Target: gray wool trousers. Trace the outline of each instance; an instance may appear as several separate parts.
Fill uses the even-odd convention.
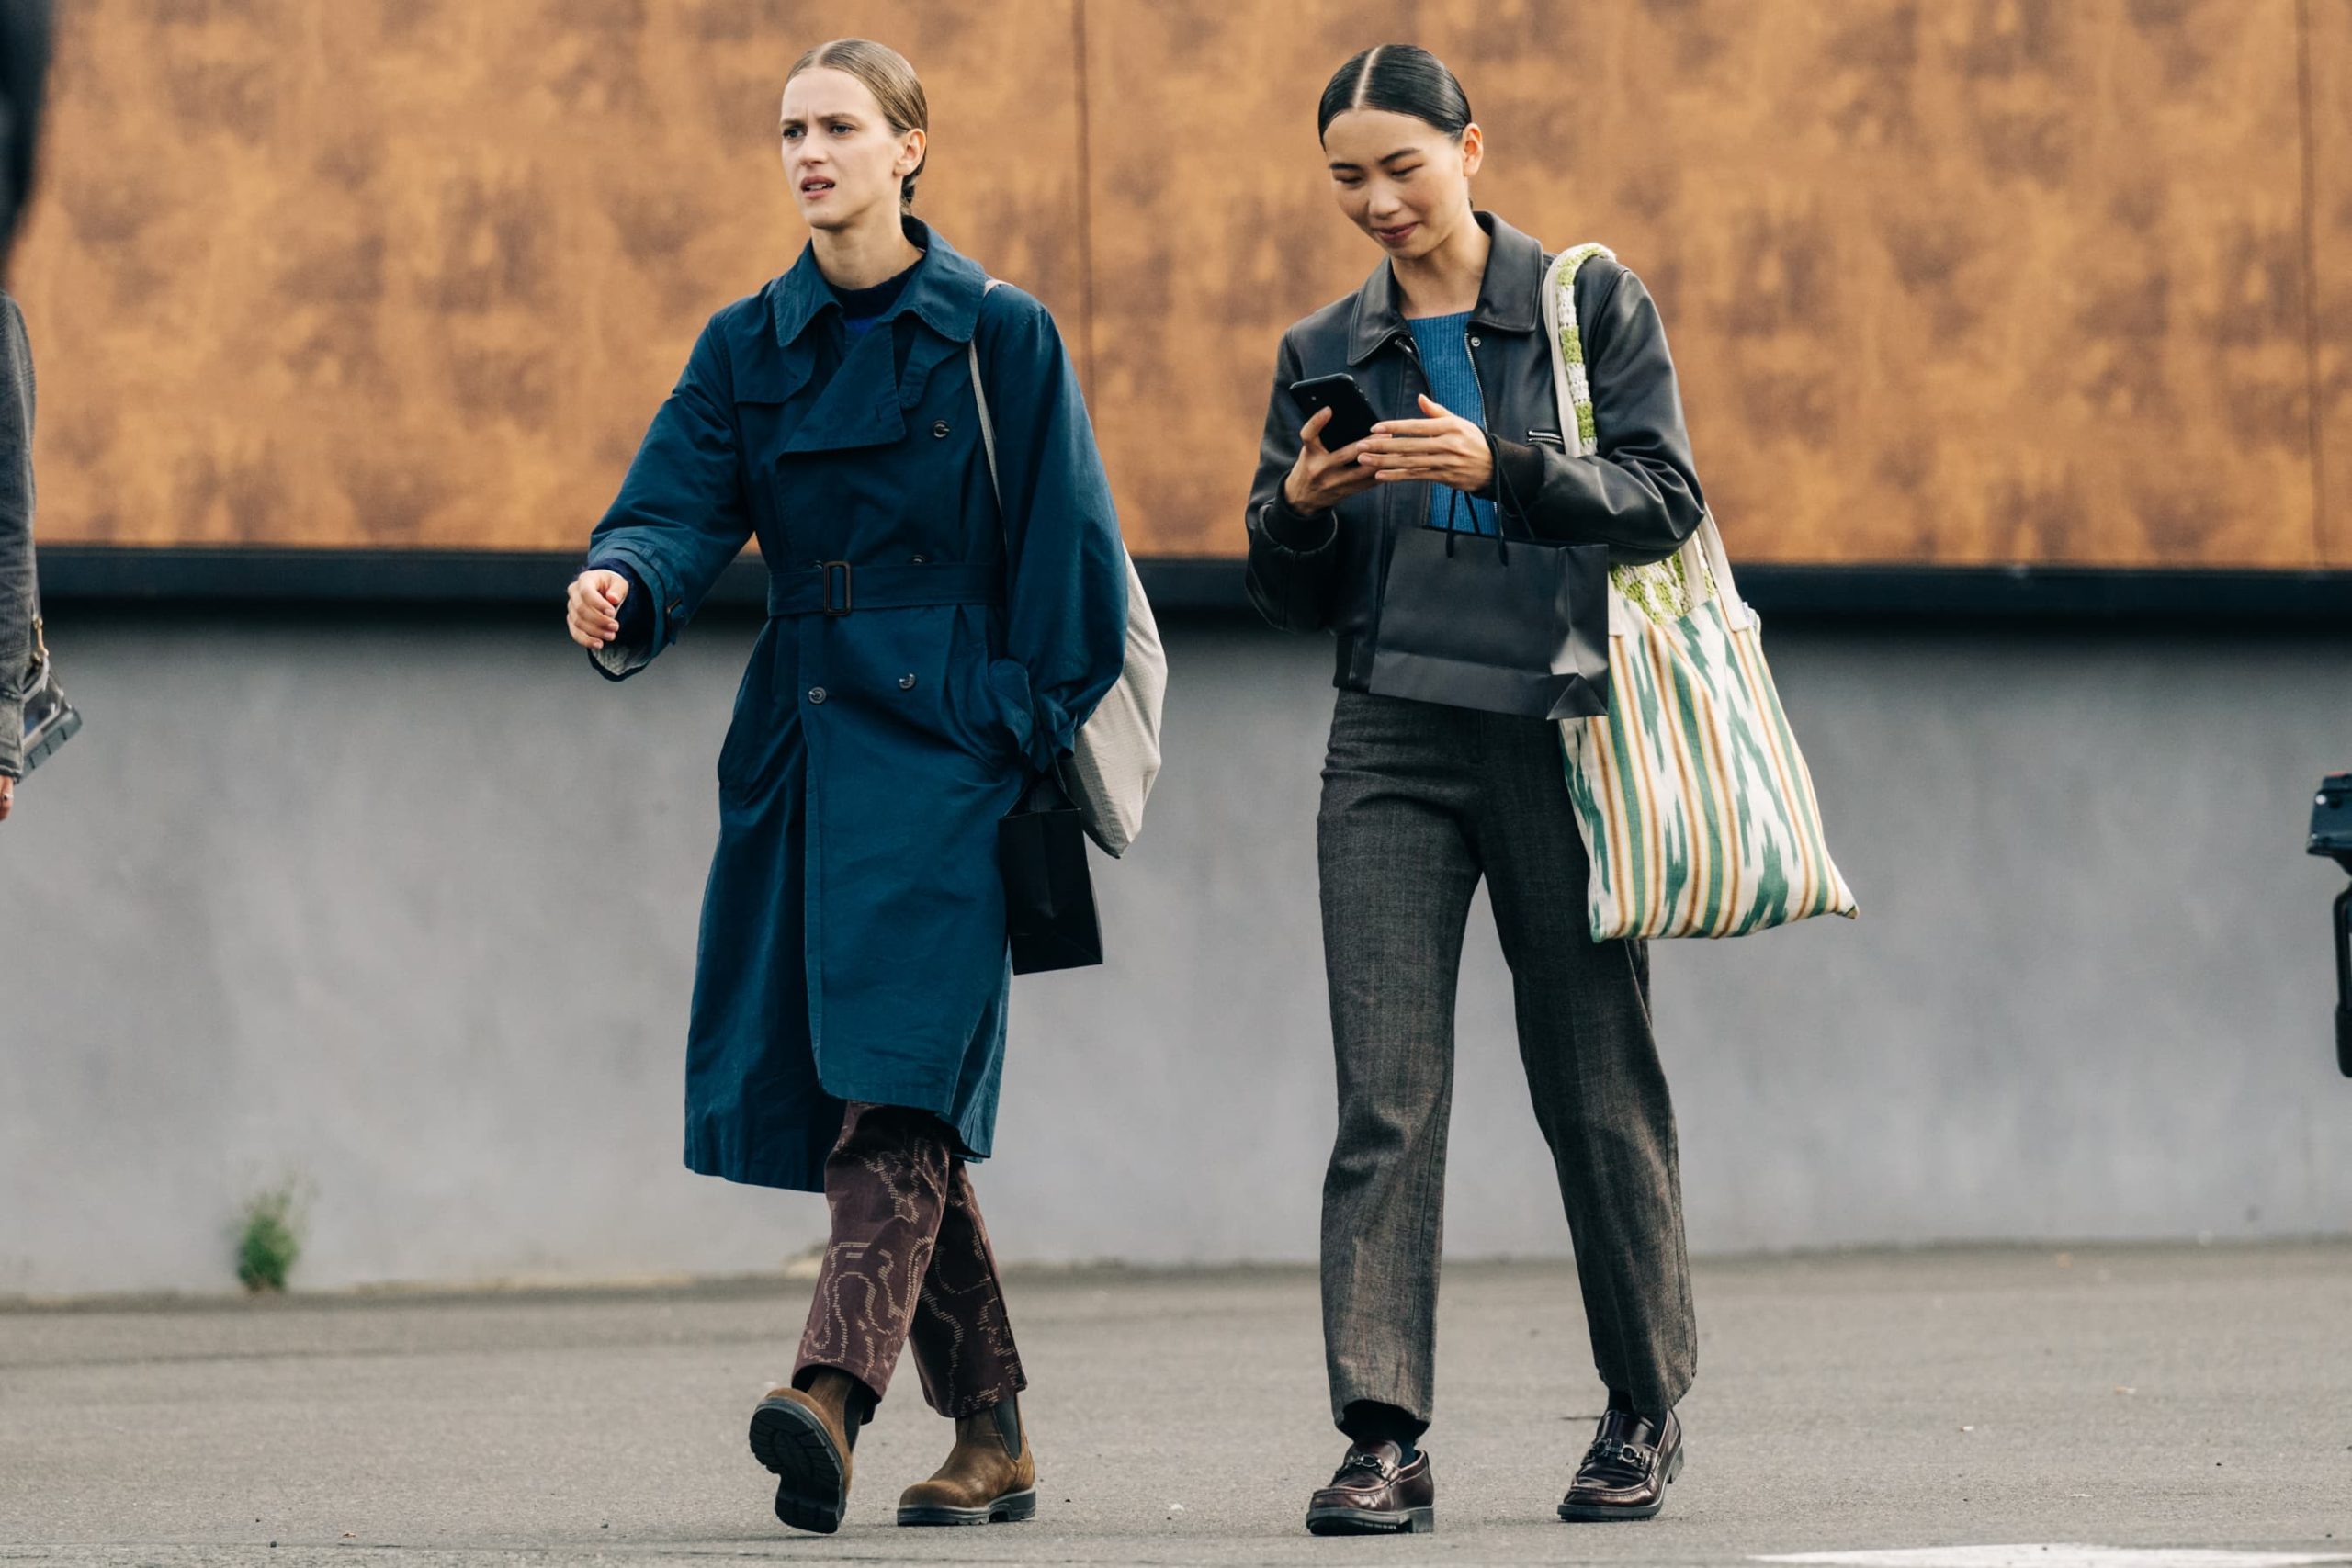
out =
[[[1597,1371],[1642,1411],[1666,1411],[1678,1404],[1694,1375],[1695,1346],[1671,1102],[1651,1032],[1645,944],[1591,941],[1585,907],[1589,863],[1566,793],[1556,725],[1343,691],[1334,710],[1318,821],[1321,897],[1338,1082],[1339,1128],[1323,1192],[1321,1296],[1333,1416],[1345,1428],[1355,1403],[1394,1405],[1424,1427],[1431,1417],[1435,1326],[1459,962],[1469,905],[1483,874],[1513,983],[1519,1043],[1537,1122],[1551,1149],[1573,1246]]]

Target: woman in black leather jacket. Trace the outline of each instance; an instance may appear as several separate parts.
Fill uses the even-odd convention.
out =
[[[0,822],[13,814],[15,788],[28,766],[24,739],[25,680],[32,660],[38,608],[33,532],[35,496],[31,448],[35,408],[32,362],[22,314],[15,299],[0,288]]]
[[[14,300],[0,294],[0,821],[11,815],[15,783],[23,770],[20,683],[30,654],[34,604],[30,441],[32,400],[30,358],[20,313]],[[47,60],[50,22],[48,0],[0,0],[0,279],[4,276],[19,216],[31,186]]]
[[[1558,1511],[1570,1520],[1654,1516],[1682,1459],[1675,1405],[1691,1381],[1694,1342],[1671,1104],[1650,1030],[1646,951],[1639,942],[1593,942],[1585,914],[1588,862],[1566,794],[1556,725],[1369,694],[1386,558],[1399,530],[1432,525],[1608,546],[1619,564],[1663,559],[1697,528],[1703,508],[1659,315],[1637,277],[1604,256],[1583,265],[1573,288],[1596,408],[1598,455],[1568,454],[1538,300],[1549,258],[1539,243],[1471,204],[1470,184],[1487,152],[1459,82],[1426,51],[1390,44],[1351,59],[1326,88],[1318,118],[1338,206],[1384,253],[1363,287],[1292,326],[1283,338],[1248,516],[1252,601],[1276,626],[1336,635],[1338,696],[1318,819],[1320,880],[1340,1119],[1323,1197],[1322,1292],[1333,1417],[1351,1443],[1339,1473],[1310,1500],[1307,1527],[1318,1534],[1430,1528],[1435,1488],[1419,1439],[1429,1424],[1455,986],[1468,903],[1483,877],[1514,982],[1521,1047],[1538,1120],[1555,1157],[1608,1410]],[[1382,421],[1367,440],[1330,452],[1292,384],[1342,372],[1353,375]]]

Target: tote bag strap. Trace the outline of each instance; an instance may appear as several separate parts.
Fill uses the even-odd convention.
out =
[[[1547,270],[1542,288],[1541,311],[1549,344],[1555,397],[1566,446],[1571,456],[1592,457],[1598,453],[1597,425],[1584,343],[1574,308],[1574,280],[1585,263],[1596,257],[1616,260],[1613,251],[1590,242],[1564,250]],[[1703,584],[1711,580],[1729,622],[1736,627],[1752,624],[1752,612],[1739,596],[1718,527],[1710,508],[1677,555],[1686,582]],[[1631,617],[1638,614],[1621,587],[1621,570],[1612,572],[1610,600],[1611,633],[1621,636],[1634,629]]]
[[[992,422],[982,378],[977,344],[978,329],[976,321],[973,337],[967,344],[967,360],[991,483],[991,488],[999,505],[1001,521],[1003,515],[1003,502]],[[984,285],[983,299],[1001,285],[1001,280],[989,278]]]
[[[1716,522],[1710,508],[1703,512],[1700,526],[1690,542],[1700,547],[1716,588],[1716,595],[1724,604],[1727,620],[1734,627],[1743,627],[1753,624],[1755,615],[1737,591],[1731,565]]]

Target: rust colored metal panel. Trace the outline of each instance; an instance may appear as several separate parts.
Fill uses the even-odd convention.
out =
[[[926,74],[937,132],[921,207],[961,246],[1055,307],[1088,379],[1131,538],[1141,554],[1233,553],[1277,335],[1289,320],[1355,286],[1377,256],[1330,205],[1313,131],[1314,100],[1331,68],[1365,42],[1415,38],[1456,64],[1492,141],[1479,197],[1552,243],[1603,239],[1651,284],[1682,365],[1702,476],[1741,556],[1759,560],[2301,566],[2318,558],[2312,430],[2324,430],[2341,494],[2352,492],[2351,0],[1646,0],[1611,6],[1561,1],[990,0],[780,7],[761,0],[81,0],[63,18],[46,189],[17,271],[43,366],[43,536],[61,541],[571,548],[584,537],[706,313],[789,264],[801,237],[772,159],[775,94],[808,24],[898,42]],[[2296,47],[2309,12],[2323,402],[2313,405]]]
[[[1329,73],[1363,40],[1378,41],[1414,7],[1247,0],[1109,5],[1097,0],[1087,7],[1097,423],[1131,545],[1138,551],[1180,555],[1239,553],[1242,518],[1281,331],[1294,320],[1356,285],[1376,259],[1371,244],[1333,209],[1315,130],[1315,105]]]
[[[1763,560],[2307,566],[2314,559],[2298,141],[2296,0],[1851,0],[1831,6],[1781,0],[1312,4],[1097,5],[1088,9],[1099,393],[1113,468],[1141,539],[1168,551],[1233,552],[1278,333],[1295,317],[1355,287],[1378,256],[1330,205],[1313,130],[1314,102],[1330,71],[1363,44],[1420,41],[1456,67],[1490,140],[1477,198],[1555,244],[1596,238],[1613,246],[1657,294],[1682,372],[1703,479],[1739,555]]]
[[[2310,86],[2312,149],[2312,246],[2315,258],[2315,302],[2312,354],[2323,505],[2322,536],[2327,565],[2352,566],[2352,0],[2307,0],[2306,63]]]
[[[580,547],[708,312],[789,265],[804,240],[775,160],[775,107],[785,71],[803,48],[857,32],[901,47],[925,75],[934,141],[918,207],[963,249],[1045,298],[1078,340],[1083,303],[1076,43],[1069,0],[774,6],[763,0],[81,0],[62,19],[44,195],[16,272],[41,365],[42,536],[59,542]]]

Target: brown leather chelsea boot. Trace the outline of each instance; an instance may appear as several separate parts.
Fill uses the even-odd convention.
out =
[[[850,1374],[831,1368],[816,1371],[806,1392],[788,1386],[773,1389],[752,1414],[749,1439],[754,1458],[779,1479],[774,1507],[780,1520],[794,1528],[819,1533],[835,1533],[845,1513],[856,1431],[864,1416],[861,1385]]]
[[[948,1456],[932,1478],[906,1488],[899,1502],[896,1521],[902,1526],[979,1525],[1032,1519],[1036,1510],[1036,1468],[1015,1397],[1009,1396],[995,1406],[956,1421],[956,1441]]]

